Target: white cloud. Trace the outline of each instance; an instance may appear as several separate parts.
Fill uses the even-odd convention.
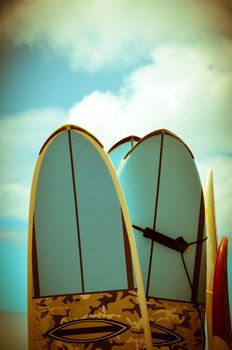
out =
[[[232,99],[228,91],[232,91],[232,75],[228,75],[228,71],[232,74],[232,64],[227,57],[223,59],[228,70],[223,71],[219,65],[217,59],[201,51],[194,50],[190,47],[180,47],[173,45],[167,47],[163,46],[153,52],[153,63],[139,68],[128,76],[118,95],[110,93],[102,93],[97,90],[72,107],[69,113],[69,121],[75,124],[81,125],[88,129],[100,139],[107,149],[122,138],[131,134],[142,136],[156,129],[165,128],[174,132],[179,136],[190,146],[197,161],[203,185],[206,178],[208,167],[215,169],[215,178],[218,224],[219,232],[232,232],[232,219],[229,211],[232,206],[232,187],[230,176],[232,169],[232,141],[231,137],[232,125]]]
[[[80,102],[79,102],[72,107],[69,112],[69,123],[79,125],[85,128],[94,134],[104,146],[107,149],[112,142],[112,140],[117,140],[121,138],[125,133],[125,127],[127,129],[127,122],[123,123],[124,108],[125,108],[124,104],[123,99],[109,92],[103,93],[96,91],[91,94],[87,96]]]
[[[142,136],[158,128],[167,128],[183,138],[191,148],[195,156],[203,185],[205,181],[208,168],[212,167],[214,171],[218,229],[221,233],[228,234],[231,230],[232,222],[230,210],[232,206],[232,185],[231,180],[232,164],[230,132],[224,122],[220,123],[221,119],[220,111],[223,107],[225,97],[223,91],[227,94],[228,80],[219,77],[218,72],[210,71],[203,64],[196,68],[195,75],[201,70],[202,84],[198,89],[199,80],[186,76],[184,62],[188,65],[186,53],[182,58],[178,57],[168,70],[162,60],[140,68],[127,78],[118,95],[96,91],[86,97],[66,112],[53,109],[41,110],[33,110],[13,116],[6,117],[0,120],[0,126],[2,131],[1,144],[0,163],[2,170],[0,176],[1,199],[0,212],[1,217],[22,219],[27,220],[30,188],[33,171],[39,150],[46,138],[58,127],[66,123],[73,123],[89,130],[104,144],[107,149],[120,139],[131,134]],[[205,75],[210,75],[209,79],[211,82],[205,99],[203,94]],[[220,80],[221,93],[216,95],[210,87]],[[202,110],[191,101],[199,101],[204,104]],[[231,124],[231,116],[227,115],[227,126]],[[173,81],[172,79],[175,74],[179,77]],[[166,74],[163,78],[162,70]]]
[[[191,43],[193,46],[201,44],[211,47],[217,46],[217,41],[222,37],[226,38],[231,37],[232,30],[231,11],[230,5],[226,7],[227,1],[195,1],[175,0],[171,1],[163,0],[147,0],[135,2],[131,0],[103,0],[99,1],[93,0],[78,1],[74,0],[69,0],[68,5],[65,0],[21,0],[6,6],[2,14],[0,30],[0,38],[9,40],[17,45],[26,44],[32,47],[38,46],[48,48],[51,52],[66,57],[73,68],[84,68],[88,70],[104,69],[108,65],[112,66],[129,65],[137,62],[141,59],[150,58],[151,50],[163,43],[175,42],[181,44]]]
[[[2,132],[0,143],[1,151],[0,156],[1,172],[0,176],[1,198],[0,214],[9,217],[21,218],[27,219],[30,187],[34,168],[38,152],[45,139],[58,127],[66,123],[73,123],[90,130],[108,149],[118,140],[130,134],[136,134],[142,136],[156,129],[166,128],[174,132],[184,140],[191,148],[197,160],[203,184],[206,177],[208,167],[215,169],[215,183],[217,198],[219,230],[227,233],[232,224],[229,208],[231,208],[232,188],[229,176],[231,172],[231,157],[232,143],[231,139],[232,121],[232,100],[230,94],[232,87],[232,72],[232,63],[229,57],[223,57],[223,66],[219,64],[218,57],[206,52],[187,46],[181,48],[177,45],[162,45],[152,52],[152,62],[138,68],[126,77],[118,94],[96,91],[85,97],[66,112],[55,108],[27,111],[17,115],[5,117],[0,120],[0,125]]]
[[[153,62],[145,66],[140,67],[128,76],[118,95],[109,93],[94,92],[72,107],[70,114],[70,122],[82,124],[88,128],[99,137],[107,148],[122,137],[132,133],[142,136],[152,130],[162,128],[170,129],[178,134],[189,143],[194,153],[200,155],[222,151],[231,151],[232,143],[230,135],[232,126],[232,100],[229,92],[232,88],[232,64],[228,56],[227,66],[231,66],[225,72],[221,70],[216,59],[188,46],[181,49],[177,46],[173,45],[168,47],[162,46],[153,53]]]

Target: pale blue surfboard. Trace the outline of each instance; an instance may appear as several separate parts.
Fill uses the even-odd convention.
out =
[[[109,149],[108,153],[111,160],[116,170],[118,170],[121,162],[126,155],[137,143],[140,139],[139,137],[132,135],[122,139],[115,144]]]
[[[29,225],[28,288],[28,304],[29,350],[54,349],[58,348],[75,350],[117,348],[136,350],[139,342],[143,348],[151,349],[150,330],[148,321],[145,296],[143,292],[142,279],[139,280],[138,262],[133,248],[132,229],[126,205],[118,179],[107,154],[98,140],[88,132],[72,125],[65,125],[50,136],[41,149],[35,170],[31,194]],[[133,270],[138,274],[136,282]]]
[[[175,332],[176,337],[166,337],[166,342],[160,338],[153,337],[154,348],[161,348],[165,346],[171,349],[203,349],[204,340],[203,327],[205,296],[205,242],[200,242],[204,236],[204,204],[201,185],[198,173],[192,153],[183,141],[172,133],[166,130],[159,130],[144,137],[129,153],[124,166],[119,174],[120,181],[126,198],[131,218],[132,224],[138,227],[134,229],[146,293],[150,319],[153,325],[158,325]],[[191,245],[183,254],[148,238],[144,237],[141,229],[149,228],[173,240],[181,236],[185,242],[189,243],[199,240],[198,244]],[[154,232],[150,232],[153,239],[159,235]],[[184,267],[185,262],[190,281]],[[199,309],[201,309],[202,317],[200,317]]]

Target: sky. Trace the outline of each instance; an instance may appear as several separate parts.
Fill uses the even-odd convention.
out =
[[[165,128],[175,133],[185,141],[193,152],[202,182],[204,186],[208,169],[212,167],[214,175],[217,225],[219,239],[224,235],[230,237],[229,254],[232,258],[232,136],[232,4],[230,0],[97,0],[13,0],[0,2],[0,171],[0,310],[26,312],[26,282],[27,226],[30,190],[34,168],[41,145],[54,130],[64,124],[71,123],[84,127],[98,138],[107,150],[123,137],[133,134],[141,137],[157,129]]]

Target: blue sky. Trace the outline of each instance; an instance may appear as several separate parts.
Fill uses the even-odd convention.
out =
[[[67,110],[75,101],[81,100],[86,95],[97,89],[103,92],[109,90],[115,92],[119,89],[125,71],[118,68],[117,72],[112,72],[108,70],[97,72],[93,74],[80,71],[73,71],[62,57],[47,57],[38,49],[32,50],[26,45],[15,47],[11,45],[7,45],[1,49],[0,66],[1,66],[0,99],[0,115],[12,114],[32,108],[41,108],[45,106],[58,106]],[[46,85],[49,81],[49,86]]]
[[[1,4],[0,27],[0,124],[1,129],[0,176],[0,273],[2,280],[0,287],[0,310],[26,311],[26,265],[27,221],[31,181],[38,152],[45,139],[58,127],[66,123],[73,123],[86,128],[98,137],[107,150],[120,139],[131,134],[142,136],[156,129],[166,128],[177,134],[189,145],[195,157],[203,185],[210,166],[214,172],[218,236],[226,234],[232,238],[232,137],[232,8],[229,0],[198,1],[188,0],[188,6],[183,5],[183,1],[149,0],[135,2],[131,0],[71,1],[57,0],[55,6],[53,0],[19,0]],[[232,255],[231,242],[228,253]],[[12,293],[18,291],[16,300]]]

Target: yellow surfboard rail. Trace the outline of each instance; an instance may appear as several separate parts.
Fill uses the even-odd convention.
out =
[[[205,203],[206,225],[207,245],[206,256],[207,254],[207,265],[206,288],[206,308],[207,326],[208,346],[208,350],[213,350],[217,349],[213,347],[212,330],[212,299],[213,291],[214,271],[217,253],[218,247],[217,237],[216,222],[215,207],[214,188],[213,173],[212,169],[209,169],[207,175],[204,194],[205,198]],[[224,349],[219,347],[218,347],[218,349]]]

